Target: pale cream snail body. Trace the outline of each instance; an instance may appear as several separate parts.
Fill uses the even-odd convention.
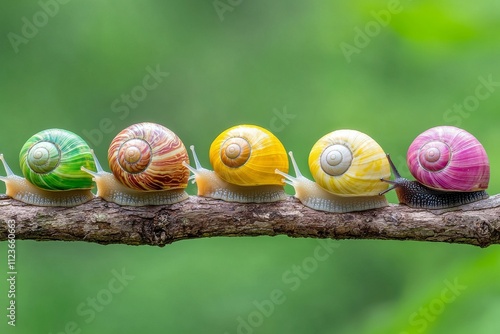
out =
[[[184,164],[193,174],[192,178],[198,187],[198,196],[210,197],[230,202],[252,203],[273,202],[286,198],[283,179],[274,173],[275,168],[288,171],[288,159],[283,145],[271,132],[261,127],[253,125],[238,125],[230,128],[220,134],[211,145],[209,153],[210,160],[213,170],[209,170],[202,167],[198,159],[193,146],[191,146],[195,167]]]
[[[170,130],[159,124],[145,122],[132,125],[121,131],[111,142],[108,152],[108,160],[112,173],[105,172],[95,157],[97,172],[91,171],[84,167],[81,168],[93,177],[97,185],[97,196],[120,205],[135,206],[173,204],[187,199],[188,195],[185,191],[190,173],[183,163],[189,163],[188,155],[184,145],[178,136]]]
[[[360,211],[384,207],[388,205],[387,199],[378,193],[386,190],[388,186],[380,181],[381,178],[388,178],[390,174],[390,168],[386,155],[380,146],[370,136],[355,130],[338,130],[325,135],[315,143],[310,153],[308,162],[311,173],[315,181],[311,181],[302,175],[291,151],[290,157],[295,170],[296,176],[294,177],[277,168],[276,173],[284,177],[287,183],[294,187],[296,197],[305,205],[316,210],[338,213]]]

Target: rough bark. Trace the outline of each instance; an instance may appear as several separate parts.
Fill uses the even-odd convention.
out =
[[[75,241],[83,241],[104,244],[119,244],[164,246],[178,240],[222,236],[268,236],[283,235],[298,237],[344,239],[373,239],[427,241],[468,244],[483,247],[500,243],[500,195],[493,196],[488,199],[460,207],[446,210],[419,210],[396,204],[385,208],[354,213],[336,214],[315,211],[303,206],[299,201],[291,197],[281,202],[265,204],[239,204],[192,196],[188,200],[169,206],[147,207],[121,207],[97,198],[86,204],[71,208],[52,208],[29,206],[0,194],[0,242],[8,239],[8,221],[15,221],[15,239]]]

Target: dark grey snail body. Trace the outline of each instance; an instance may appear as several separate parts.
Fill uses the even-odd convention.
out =
[[[437,209],[443,209],[462,205],[488,198],[489,196],[485,190],[468,192],[448,191],[443,191],[430,188],[416,181],[411,181],[403,177],[402,178],[388,155],[388,159],[395,178],[394,180],[390,180],[380,179],[383,181],[391,184],[393,186],[380,194],[384,194],[394,188],[400,203],[414,208]]]

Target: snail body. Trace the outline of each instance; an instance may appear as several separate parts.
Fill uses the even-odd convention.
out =
[[[209,197],[230,202],[254,203],[271,202],[282,200],[286,197],[284,190],[284,183],[280,177],[273,172],[277,168],[288,171],[288,160],[285,149],[277,137],[267,130],[256,125],[238,125],[223,132],[212,142],[209,153],[210,162],[215,170],[209,170],[202,167],[198,159],[193,146],[191,146],[195,167],[184,164],[193,174],[192,178],[197,185],[199,196]]]
[[[411,173],[417,181],[411,181],[401,176],[388,156],[395,179],[391,181],[386,179],[382,180],[389,183],[393,186],[384,192],[395,189],[400,203],[416,208],[441,209],[457,206],[488,198],[487,189],[490,176],[490,170],[488,158],[483,146],[473,135],[462,129],[451,126],[439,126],[430,129],[417,136],[408,149],[407,162]]]
[[[276,170],[277,174],[285,177],[287,183],[293,186],[295,190],[295,196],[305,205],[316,210],[339,213],[365,210],[383,207],[388,205],[385,197],[379,194],[386,189],[388,185],[381,183],[380,179],[390,176],[390,169],[384,151],[372,138],[365,134],[354,130],[336,130],[319,139],[313,147],[309,156],[309,167],[315,181],[310,180],[302,175],[291,152],[290,157],[296,173],[295,177],[289,175],[280,170]]]
[[[0,154],[0,158],[8,175],[0,177],[0,180],[6,182],[6,195],[25,203],[40,206],[74,206],[85,203],[94,197],[91,191],[92,185],[92,178],[80,170],[81,165],[90,170],[95,170],[95,164],[89,147],[81,137],[69,131],[60,129],[48,129],[33,135],[23,146],[20,153],[20,164],[24,177],[16,176],[8,165],[4,157]]]
[[[177,135],[165,127],[158,124],[145,122],[132,125],[121,131],[113,140],[108,151],[108,160],[112,173],[105,172],[95,157],[97,171],[95,172],[82,168],[86,172],[92,176],[97,185],[97,196],[114,203],[131,206],[159,205],[176,203],[188,198],[187,194],[184,190],[187,186],[189,171],[183,166],[182,162],[190,162],[184,145]]]

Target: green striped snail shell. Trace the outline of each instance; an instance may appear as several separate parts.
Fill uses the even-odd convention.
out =
[[[137,206],[171,204],[187,199],[188,195],[184,190],[187,186],[190,171],[181,163],[190,163],[185,146],[175,133],[163,126],[155,123],[144,122],[132,125],[121,131],[111,142],[108,152],[108,160],[112,173],[104,172],[95,158],[97,165],[97,173],[88,172],[94,176],[98,191],[96,195],[108,201],[123,205]]]
[[[31,137],[23,146],[20,153],[20,164],[23,175],[33,184],[40,188],[47,190],[53,190],[92,189],[92,179],[88,174],[81,171],[81,166],[95,170],[95,166],[90,148],[82,138],[70,131],[58,129],[52,129],[39,132]]]
[[[10,169],[2,155],[1,158],[7,173],[7,177],[0,177],[2,181],[6,182],[7,195],[26,203],[41,206],[73,206],[87,202],[94,197],[90,190],[92,186],[92,177],[81,171],[81,167],[91,170],[96,170],[91,150],[85,141],[77,135],[69,131],[60,129],[49,129],[40,132],[29,138],[22,148],[19,155],[21,169],[25,178],[17,177]]]

